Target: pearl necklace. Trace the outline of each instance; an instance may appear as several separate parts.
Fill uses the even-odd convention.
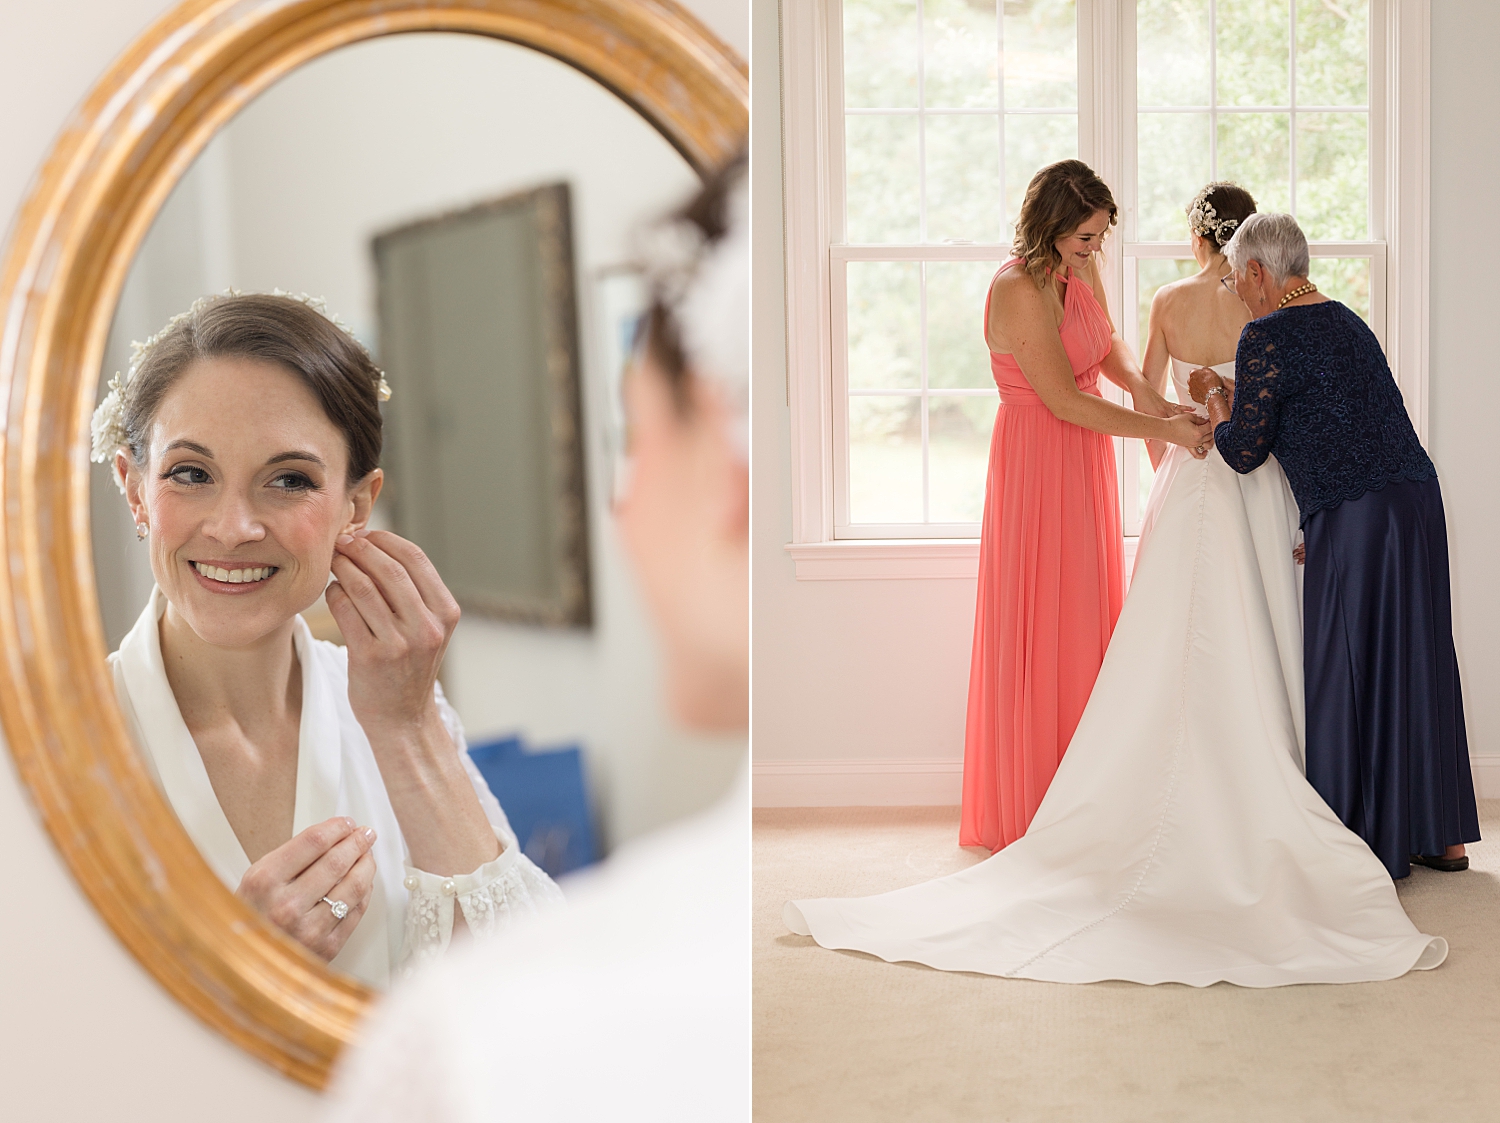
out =
[[[1316,285],[1310,281],[1286,294],[1281,300],[1277,306],[1277,310],[1280,310],[1292,300],[1307,294],[1318,291]]]

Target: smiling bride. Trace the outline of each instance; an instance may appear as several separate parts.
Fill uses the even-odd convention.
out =
[[[156,587],[136,625],[109,659],[119,701],[149,769],[201,853],[222,880],[287,934],[333,965],[375,985],[443,953],[456,929],[487,937],[516,917],[561,899],[553,882],[522,853],[503,812],[469,759],[459,721],[435,679],[460,610],[420,549],[393,534],[367,529],[382,483],[380,402],[390,391],[364,348],[314,301],[275,293],[205,297],[138,349],[127,376],[116,376],[93,421],[93,457],[112,467],[149,554]],[[314,639],[300,614],[324,595],[348,648]]]

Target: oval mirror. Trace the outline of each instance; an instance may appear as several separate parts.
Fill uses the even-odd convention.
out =
[[[130,363],[130,348],[200,296],[230,289],[318,294],[378,360],[394,391],[385,413],[387,489],[372,520],[420,543],[465,609],[441,674],[486,784],[507,806],[516,844],[537,868],[560,877],[620,841],[708,801],[728,782],[737,754],[693,751],[642,698],[655,698],[645,625],[607,526],[610,456],[619,439],[613,392],[641,288],[627,266],[630,234],[743,142],[748,94],[743,66],[693,19],[671,5],[495,2],[449,6],[411,3],[187,4],[158,23],[102,80],[53,154],[12,235],[0,281],[7,316],[0,355],[10,406],[3,435],[7,568],[0,600],[0,639],[10,652],[0,691],[9,744],[58,844],[99,909],[143,964],[203,1019],[292,1076],[319,1085],[377,987],[399,966],[399,935],[388,954],[323,963],[231,894],[248,856],[233,835],[199,830],[204,814],[163,771],[139,719],[123,720],[104,658],[137,626],[157,576],[106,464],[87,469],[87,418],[110,376]],[[312,634],[338,643],[337,626],[320,601],[304,614]]]

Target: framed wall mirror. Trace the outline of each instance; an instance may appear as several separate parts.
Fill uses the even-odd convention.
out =
[[[387,231],[374,240],[383,361],[393,378],[411,388],[413,407],[394,412],[388,468],[395,531],[423,546],[463,608],[506,620],[560,627],[588,627],[591,623],[587,513],[570,191],[566,183],[550,184]]]
[[[663,179],[708,171],[744,143],[749,90],[744,63],[671,0],[306,0],[290,3],[188,0],[147,31],[100,80],[54,147],[11,233],[0,270],[0,376],[5,404],[0,473],[7,511],[0,528],[7,564],[0,576],[0,710],[10,748],[58,847],[106,922],[161,983],[205,1022],[291,1077],[319,1087],[371,1001],[370,988],[302,950],[235,897],[194,846],[131,742],[105,663],[151,585],[117,492],[88,460],[88,421],[105,377],[128,361],[129,340],[144,337],[196,296],[233,286],[256,292],[276,287],[321,294],[377,354],[400,352],[399,329],[380,315],[370,237],[487,201],[567,181],[579,275],[594,276],[618,263],[623,222],[581,174],[561,174],[521,143],[465,144],[483,122],[456,126],[460,106],[515,110],[486,84],[529,67],[582,84],[634,121],[646,158],[611,149],[605,158],[660,168],[651,195],[659,209],[684,192],[659,193]],[[585,576],[581,591],[560,580],[521,611],[576,623],[594,610]],[[399,79],[438,71],[474,88],[447,87],[453,105],[425,102]],[[402,386],[390,361],[396,393],[386,425],[399,432]],[[479,640],[454,646],[471,665]],[[483,681],[460,660],[459,680]],[[400,459],[391,463],[398,500]],[[608,503],[590,483],[591,504]]]

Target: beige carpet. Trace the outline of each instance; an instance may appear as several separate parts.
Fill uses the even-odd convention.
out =
[[[1442,967],[1383,983],[1248,990],[1224,984],[1200,990],[1173,984],[1151,987],[1125,983],[1069,985],[945,973],[910,964],[893,965],[859,953],[827,951],[784,930],[781,903],[790,897],[851,896],[884,891],[964,868],[984,855],[956,848],[958,809],[758,810],[754,836],[755,1119],[761,1123],[868,1121],[1234,1121],[1431,1120],[1447,1123],[1500,1120],[1500,799],[1480,804],[1486,834],[1498,840],[1471,846],[1471,871],[1444,875],[1419,868],[1399,886],[1402,902],[1420,930],[1448,938],[1451,955]]]

